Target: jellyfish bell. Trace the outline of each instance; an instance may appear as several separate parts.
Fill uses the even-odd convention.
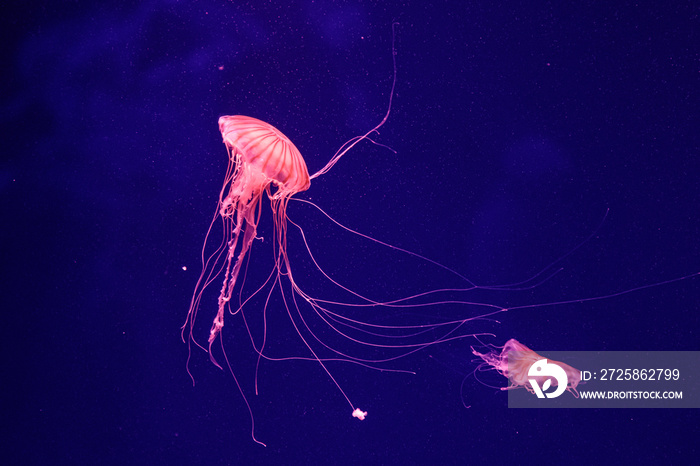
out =
[[[231,163],[242,164],[247,170],[247,174],[253,179],[253,183],[266,187],[272,182],[278,189],[278,198],[307,190],[310,185],[309,173],[305,162],[296,146],[280,131],[269,123],[250,117],[240,115],[220,117],[218,123],[223,140],[231,155]]]

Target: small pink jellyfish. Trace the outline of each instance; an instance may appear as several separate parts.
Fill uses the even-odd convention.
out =
[[[536,380],[539,387],[557,386],[557,379],[549,376],[535,376],[529,375],[530,368],[538,361],[546,359],[548,364],[559,366],[566,374],[568,380],[566,389],[578,399],[579,395],[576,388],[581,379],[580,371],[564,363],[546,358],[536,353],[515,339],[511,339],[501,348],[501,352],[493,351],[483,354],[478,352],[472,348],[473,354],[480,357],[483,361],[509,380],[509,385],[500,389],[506,390],[524,387],[531,393],[536,393],[529,380],[532,379]]]

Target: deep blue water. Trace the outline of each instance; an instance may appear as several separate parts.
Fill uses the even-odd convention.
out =
[[[415,375],[376,371],[338,362],[327,366],[354,403],[370,412],[364,423],[350,417],[350,407],[319,364],[304,361],[262,362],[258,397],[253,394],[255,357],[240,320],[229,316],[223,343],[253,410],[260,447],[250,438],[250,417],[231,375],[212,366],[202,350],[192,353],[193,387],[186,369],[187,347],[179,337],[200,268],[200,251],[226,170],[227,156],[216,124],[219,115],[246,114],[275,124],[298,146],[311,172],[319,171],[344,142],[373,128],[386,114],[392,82],[392,25],[395,21],[396,88],[389,120],[372,139],[392,149],[362,141],[298,198],[312,200],[346,226],[446,265],[482,287],[526,281],[551,264],[563,270],[530,291],[470,292],[462,298],[507,307],[593,298],[700,272],[698,63],[698,9],[689,2],[645,6],[627,2],[531,3],[502,1],[483,6],[462,2],[152,2],[113,5],[30,3],[3,15],[2,140],[0,187],[2,197],[3,431],[5,464],[489,464],[549,462],[676,462],[698,454],[698,410],[508,410],[505,393],[476,382],[470,338],[426,349],[382,367],[415,371]],[[493,333],[481,341],[499,346],[514,337],[535,350],[700,350],[699,277],[612,298],[508,311],[489,321],[471,321],[465,333]],[[465,282],[439,268],[345,233],[308,205],[290,202],[289,217],[303,228],[316,258],[333,278],[360,292],[385,300],[438,287],[465,287]],[[298,283],[314,297],[338,297],[340,292],[312,268],[297,230],[289,229],[289,256]],[[307,355],[276,291],[268,311],[270,351],[278,355]],[[271,270],[271,213],[266,202],[248,267],[250,284]],[[451,305],[381,314],[391,324],[480,315],[479,308]],[[204,340],[215,311],[218,280],[202,303],[199,340]],[[260,302],[247,307],[253,330],[261,333]],[[331,343],[344,343],[316,319],[311,327]],[[373,354],[368,348],[354,348],[358,356]],[[495,376],[488,383],[506,385]]]

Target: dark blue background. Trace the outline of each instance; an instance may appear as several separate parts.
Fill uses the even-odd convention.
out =
[[[199,254],[227,163],[216,121],[223,114],[245,114],[273,123],[296,143],[312,172],[321,168],[344,141],[377,125],[386,110],[392,78],[391,25],[395,20],[398,75],[392,114],[376,139],[397,152],[362,142],[299,197],[315,201],[345,225],[436,260],[482,285],[512,283],[530,277],[594,233],[609,208],[608,216],[593,238],[559,264],[565,270],[530,292],[472,293],[468,299],[508,306],[595,297],[700,272],[699,223],[698,10],[691,2],[659,2],[654,6],[624,2],[485,2],[305,2],[123,2],[98,6],[92,2],[27,2],[8,8],[2,19],[2,237],[3,456],[6,464],[286,464],[333,463],[437,464],[680,460],[697,455],[698,410],[508,410],[505,394],[474,381],[470,339],[434,347],[386,366],[417,371],[416,375],[382,373],[343,364],[329,366],[355,404],[371,412],[364,423],[351,418],[348,405],[318,365],[306,362],[263,363],[260,377],[261,395],[253,396],[252,350],[236,319],[228,319],[226,346],[254,409],[257,435],[268,447],[251,442],[249,416],[230,375],[213,367],[203,352],[193,354],[194,388],[184,367],[188,352],[179,335],[199,271]],[[467,332],[494,332],[493,345],[514,337],[535,350],[699,350],[698,279],[694,278],[600,301],[516,310],[498,316],[500,323],[473,322]],[[465,286],[447,273],[368,242],[355,242],[311,208],[291,202],[289,216],[304,227],[316,255],[332,275],[357,290],[385,299],[438,286]],[[315,297],[335,293],[331,285],[312,273],[295,232],[288,239],[297,281]],[[271,337],[279,353],[302,354],[297,337],[277,302],[269,316],[279,326]],[[251,251],[250,274],[265,274],[271,265],[265,240]],[[424,316],[466,317],[479,313],[473,308],[450,306],[422,309]],[[215,292],[203,304],[200,339],[205,338],[216,300]],[[259,235],[270,238],[270,212],[266,204]],[[486,376],[493,386],[507,381]]]

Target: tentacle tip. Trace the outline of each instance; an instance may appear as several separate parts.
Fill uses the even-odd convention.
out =
[[[352,416],[361,420],[364,420],[366,417],[368,413],[365,411],[363,411],[358,408],[357,408],[352,412]]]
[[[255,442],[260,445],[264,447],[266,447],[268,446],[264,443],[258,440],[254,437],[252,437],[254,442]]]

